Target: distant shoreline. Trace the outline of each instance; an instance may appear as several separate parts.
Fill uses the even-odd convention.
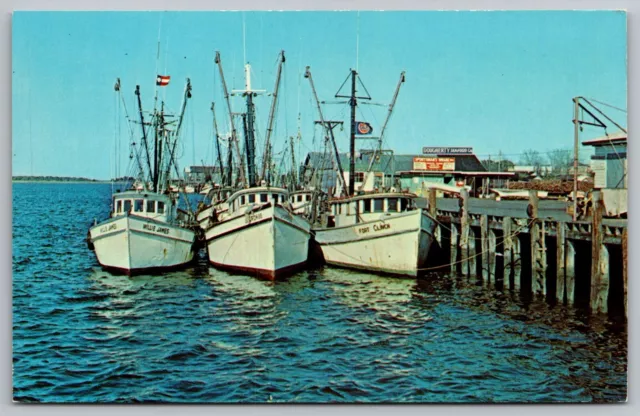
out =
[[[53,183],[60,184],[64,183],[71,184],[106,184],[111,183],[111,181],[99,180],[92,181],[90,180],[47,180],[25,179],[12,179],[12,183]]]
[[[77,177],[61,177],[45,176],[41,177],[35,176],[13,176],[12,179],[12,183],[93,183],[97,184],[120,183],[124,183],[129,181],[127,179],[114,181],[110,180],[100,180],[87,178]]]

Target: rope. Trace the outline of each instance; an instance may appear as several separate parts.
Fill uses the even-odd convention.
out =
[[[481,251],[471,256],[465,257],[458,261],[452,262],[444,265],[422,268],[416,268],[417,271],[422,271],[437,270],[452,266],[480,256],[485,253],[487,253],[491,250],[484,250],[486,251]],[[530,226],[532,223],[538,219],[533,218],[528,224],[519,227],[516,231],[509,235],[509,238],[512,238],[518,235],[526,228]],[[333,247],[330,247],[334,250],[337,251],[343,255],[354,260],[358,261],[359,263],[363,263],[361,260]],[[501,245],[503,245],[506,238],[504,235],[500,241],[496,243],[496,248]],[[309,232],[315,237],[315,233],[312,231]]]

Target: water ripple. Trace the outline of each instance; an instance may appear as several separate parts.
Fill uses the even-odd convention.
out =
[[[46,184],[13,184],[13,367],[14,399],[21,402],[121,402],[130,403],[183,402],[605,402],[625,400],[627,361],[626,325],[589,316],[572,309],[524,299],[515,294],[487,290],[473,280],[435,274],[417,282],[329,268],[307,271],[274,283],[239,275],[229,275],[209,267],[203,256],[192,269],[155,276],[120,277],[100,270],[83,240],[88,226],[109,208],[110,185]]]

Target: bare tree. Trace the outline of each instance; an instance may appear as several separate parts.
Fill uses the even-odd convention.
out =
[[[524,151],[521,158],[520,162],[524,165],[531,166],[533,167],[534,171],[539,176],[541,172],[541,167],[543,163],[542,155],[537,151],[532,149],[527,149],[529,150]]]
[[[556,175],[568,174],[568,169],[572,166],[573,162],[573,155],[571,150],[565,149],[555,149],[547,153],[548,162],[552,169],[552,173]]]

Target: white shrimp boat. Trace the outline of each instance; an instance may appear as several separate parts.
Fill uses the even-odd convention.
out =
[[[197,233],[187,227],[189,223],[189,214],[177,208],[176,201],[168,195],[132,190],[113,195],[113,209],[109,219],[90,228],[89,239],[100,265],[104,268],[127,274],[139,273],[174,268],[190,262],[194,256],[194,245]]]
[[[225,218],[214,223],[205,233],[209,259],[210,263],[218,268],[250,274],[269,279],[293,272],[301,268],[307,263],[311,223],[299,216],[294,215],[288,203],[286,190],[272,187],[255,187],[236,192],[227,200],[229,211]]]
[[[167,128],[174,122],[167,122],[163,102],[160,110],[154,109],[151,120],[145,121],[141,102],[139,86],[135,87],[143,131],[141,152],[135,154],[139,177],[131,190],[114,193],[109,218],[91,227],[88,232],[87,241],[89,248],[94,251],[99,264],[106,269],[129,274],[170,269],[185,265],[193,259],[197,241],[196,234],[197,226],[191,213],[178,209],[177,202],[178,195],[169,191],[169,175],[175,164],[173,154],[179,137],[180,127],[188,99],[191,95],[191,84],[187,78],[178,126],[174,131]],[[143,128],[147,125],[153,126],[155,140],[152,145],[148,139],[148,131]],[[115,90],[120,92],[120,83],[119,78]],[[143,159],[143,155],[152,155],[153,159]]]
[[[434,238],[436,223],[425,210],[416,207],[415,201],[416,195],[403,193],[375,193],[328,201],[331,208],[329,220],[326,226],[313,229],[315,243],[319,246],[324,262],[331,265],[406,276],[418,276],[426,264],[428,253]]]

